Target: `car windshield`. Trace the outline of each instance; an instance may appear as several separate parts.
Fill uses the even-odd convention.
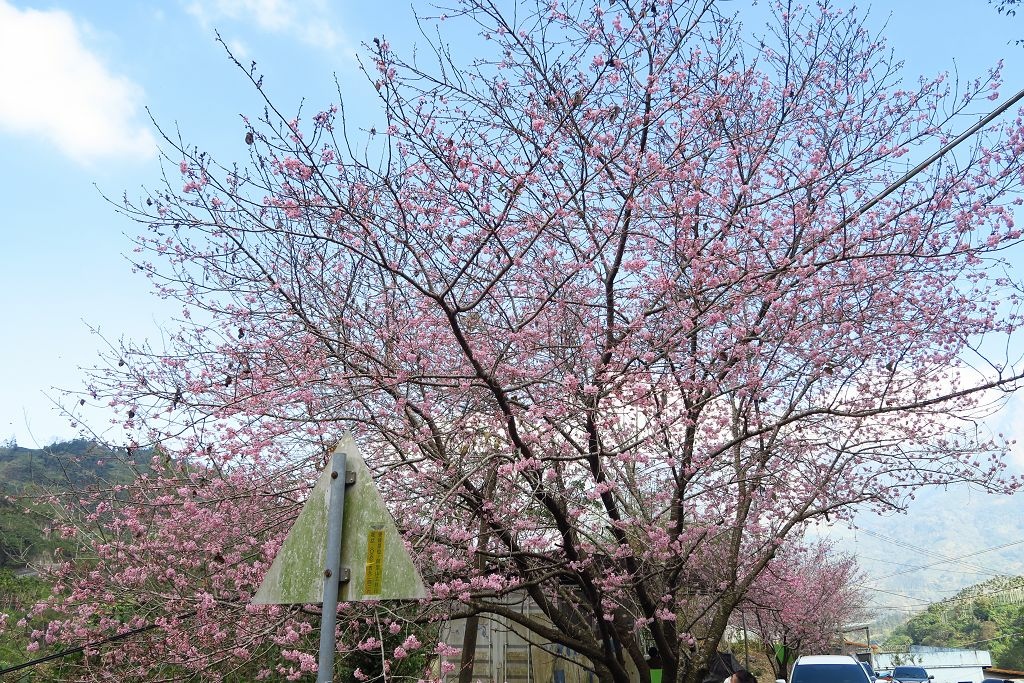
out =
[[[858,666],[843,664],[807,664],[794,667],[792,676],[791,683],[865,683],[867,679],[863,670]]]
[[[893,676],[898,679],[905,677],[910,678],[927,679],[928,675],[925,669],[918,667],[896,667],[893,672]]]

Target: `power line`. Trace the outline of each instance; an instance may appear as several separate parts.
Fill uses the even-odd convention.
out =
[[[850,527],[855,534],[860,532],[887,542],[891,544],[924,554],[943,557],[934,551],[913,544],[901,539],[894,538],[870,529],[861,527]]]
[[[1010,633],[987,639],[975,641],[967,643],[962,644],[962,646],[966,646],[975,645],[979,644],[1007,638],[1012,638],[1024,636],[1024,632],[1017,632],[1013,633]]]
[[[897,539],[867,528],[857,528],[853,531],[860,531],[868,535],[873,536],[887,542],[922,554],[944,559],[951,562],[956,560],[930,549],[915,545],[902,539]],[[970,563],[964,563],[969,566],[987,573],[997,574],[989,568]]]
[[[1024,540],[1011,542],[958,556],[951,558],[942,559],[934,563],[913,567],[895,572],[872,580],[877,581],[925,569],[952,562],[957,562],[965,558],[998,550],[1008,547],[1024,544]],[[978,573],[988,574],[994,576],[1006,575],[1006,572],[983,571]],[[936,555],[938,558],[943,556]]]
[[[870,581],[876,581],[905,573],[946,563],[959,562],[965,566],[974,568],[979,573],[994,576],[1005,575],[1006,571],[998,571],[991,568],[973,563],[965,563],[960,561],[964,558],[986,553],[1012,546],[1024,544],[1024,539],[986,548],[962,555],[950,557],[929,549],[924,548],[899,539],[893,538],[866,528],[853,528],[854,532],[860,531],[866,534],[922,554],[937,558],[941,560],[929,565],[923,565],[884,576],[870,579]]]
[[[858,553],[856,557],[858,561],[865,560],[875,562],[884,563],[891,566],[907,568],[907,572],[914,571],[921,568],[921,565],[915,565],[904,562],[899,562],[886,558],[873,557],[862,555]],[[942,571],[949,573],[955,573],[973,575],[978,575],[993,576],[998,574],[992,571],[977,569],[962,569],[946,568]],[[936,563],[936,565],[948,562],[944,560]],[[947,592],[955,592],[960,589],[954,589]],[[888,575],[880,578],[886,578],[894,575]],[[877,579],[867,579],[873,581]]]
[[[859,208],[851,217],[843,220],[838,227],[843,228],[865,213],[927,168],[934,162],[943,157],[968,138],[999,116],[1024,97],[1024,88],[1008,100],[949,142],[894,182]]]
[[[860,586],[866,590],[867,590],[903,598],[912,601],[916,604],[926,606],[933,604],[921,598],[915,598],[915,597],[892,591],[876,588]]]
[[[136,634],[159,628],[158,624],[149,624],[129,631],[83,645],[70,648],[4,669],[0,670],[0,676],[27,668],[33,667],[49,661],[62,658],[69,655],[78,653],[90,648],[121,640]],[[196,615],[196,610],[175,616],[179,619],[186,619]]]

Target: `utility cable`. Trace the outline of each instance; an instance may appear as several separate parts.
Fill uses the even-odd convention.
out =
[[[944,555],[920,546],[916,546],[911,543],[887,536],[883,533],[866,528],[856,528],[853,530],[862,532],[869,536],[876,538],[891,544],[926,556],[935,557],[948,562],[956,562],[955,558]],[[985,573],[993,575],[997,573],[989,568],[968,562],[962,563],[968,567],[973,567],[979,573]],[[904,566],[909,566],[908,564],[904,565],[899,563]]]
[[[886,197],[907,183],[933,163],[944,156],[961,143],[999,116],[1024,97],[1024,88],[1008,100],[931,155],[864,204],[848,218],[844,219],[837,227],[838,230],[844,228],[879,203]]]
[[[873,530],[865,528],[855,528],[854,531],[859,531],[887,542],[925,555],[934,557],[952,562],[957,560],[956,559],[923,547],[915,545],[904,540],[894,538]],[[987,567],[972,563],[962,563],[966,566],[975,568],[981,573],[989,573],[996,576],[999,572]]]
[[[882,540],[938,559],[943,561],[934,564],[942,564],[948,562],[959,562],[964,558],[989,552],[1011,546],[1024,544],[1024,540],[1015,541],[996,546],[986,548],[957,557],[950,557],[922,547],[897,539],[893,538],[866,528],[853,528],[855,532],[859,531]],[[982,573],[994,576],[1005,575],[1006,571],[998,571],[982,565],[960,562],[967,567],[972,567]],[[898,573],[906,573],[912,570],[906,570]],[[932,565],[926,565],[918,568],[925,568]],[[897,574],[892,574],[882,578],[886,578]],[[871,581],[881,580],[872,578]]]
[[[999,545],[947,559],[942,559],[936,562],[930,564],[913,567],[882,576],[871,579],[871,581],[878,581],[913,572],[934,567],[952,562],[960,561],[961,559],[1002,549],[1013,546],[1024,544],[1024,540],[1020,540]],[[980,573],[989,574],[993,576],[999,576],[1006,575],[1006,572],[999,572],[985,571]]]
[[[158,624],[149,624],[129,631],[83,645],[70,648],[4,669],[0,670],[0,677],[13,672],[39,665],[43,663],[81,652],[90,648],[121,640],[133,635],[159,628]],[[197,611],[194,611],[174,616],[178,619],[186,619],[196,615]]]

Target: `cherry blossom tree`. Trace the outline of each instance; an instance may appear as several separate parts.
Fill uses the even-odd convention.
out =
[[[125,341],[91,378],[81,400],[113,406],[131,449],[159,445],[155,474],[84,508],[68,534],[91,528],[95,557],[64,563],[49,640],[83,639],[156,622],[142,646],[85,659],[97,680],[123,667],[138,676],[163,662],[210,676],[274,656],[255,676],[301,676],[315,666],[308,634],[317,609],[254,608],[246,604],[302,501],[307,484],[344,428],[355,432],[431,589],[412,621],[495,614],[584,656],[602,681],[625,683],[631,661],[647,681],[644,647],[653,642],[665,666],[665,680],[695,683],[735,612],[809,521],[861,509],[900,510],[918,486],[962,481],[1015,490],[1002,471],[1007,443],[978,425],[1022,376],[1010,349],[1019,329],[1018,279],[1004,255],[1021,237],[1013,222],[1024,156],[1021,119],[993,122],[910,178],[905,170],[950,141],[998,96],[999,72],[968,83],[940,77],[907,85],[889,51],[852,10],[778,3],[766,28],[750,29],[711,0],[532,3],[507,10],[487,0],[466,0],[442,17],[482,36],[471,60],[460,58],[442,41],[414,57],[376,39],[366,69],[379,97],[379,124],[367,131],[351,127],[342,102],[308,118],[286,114],[269,97],[256,70],[242,68],[267,103],[263,115],[243,119],[237,145],[249,159],[227,164],[169,135],[164,142],[171,171],[163,186],[121,207],[144,227],[135,258],[160,295],[181,301],[183,315],[160,348]],[[383,638],[366,636],[369,618],[401,631],[405,615],[377,616],[346,605],[340,647],[381,653],[385,677],[415,649],[451,655],[445,644],[382,649]],[[527,595],[543,616],[518,608]]]
[[[860,620],[865,614],[865,596],[858,586],[863,578],[852,555],[839,553],[830,543],[819,542],[811,545],[790,544],[773,559],[751,588],[740,610],[743,625],[758,636],[774,669],[776,679],[788,679],[788,666],[801,654],[824,652],[842,636],[845,627]],[[788,655],[779,658],[777,648]]]

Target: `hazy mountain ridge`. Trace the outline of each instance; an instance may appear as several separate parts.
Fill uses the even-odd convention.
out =
[[[964,588],[996,578],[1024,574],[1024,496],[993,495],[963,486],[922,490],[912,503],[907,513],[882,516],[863,514],[856,519],[859,528],[834,534],[842,549],[855,552],[868,578],[865,582],[870,604],[879,617],[895,612],[907,614],[924,610],[931,603],[951,598]]]

